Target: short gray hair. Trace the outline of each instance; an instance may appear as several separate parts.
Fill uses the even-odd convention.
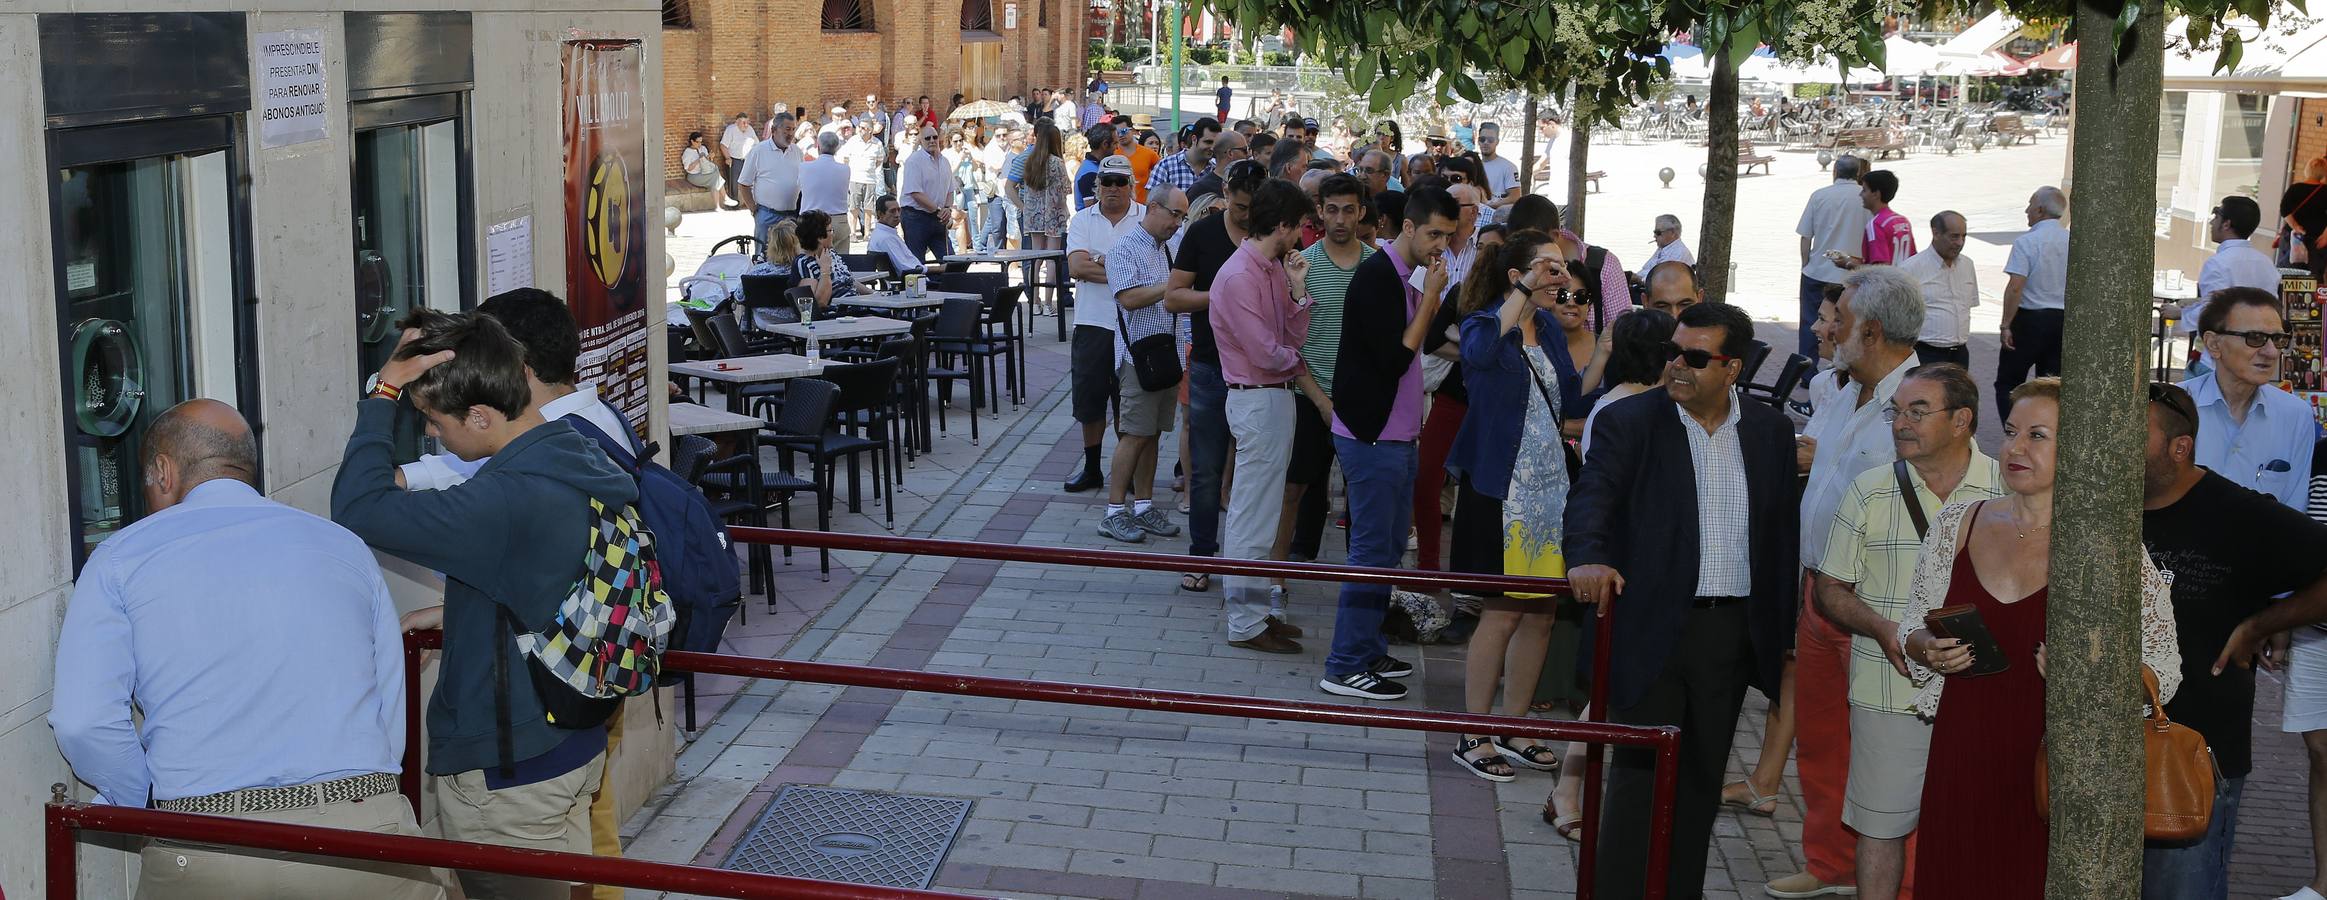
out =
[[[1843,286],[1850,292],[1850,308],[1856,319],[1876,321],[1885,340],[1897,344],[1912,345],[1920,335],[1925,319],[1925,307],[1919,281],[1902,270],[1890,265],[1867,265],[1850,270],[1844,277]]]
[[[817,143],[820,154],[827,156],[836,154],[841,144],[841,139],[836,131],[826,131],[818,134]]]
[[[1834,180],[1856,180],[1862,176],[1866,169],[1866,162],[1853,155],[1845,154],[1835,158],[1833,165]]]
[[[2049,185],[2038,188],[2032,196],[2032,203],[2048,218],[2059,219],[2067,213],[2068,201],[2064,192],[2058,187]]]
[[[1660,230],[1666,229],[1679,230],[1682,226],[1680,220],[1674,214],[1662,214],[1657,216],[1654,222],[1655,227]]]

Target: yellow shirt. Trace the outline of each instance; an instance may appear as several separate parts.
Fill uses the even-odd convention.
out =
[[[1875,611],[1896,623],[1909,607],[1913,577],[1923,543],[1905,506],[1891,465],[1879,465],[1860,474],[1846,489],[1829,528],[1824,557],[1816,569],[1832,579],[1854,585],[1859,598]],[[1849,702],[1854,706],[1898,714],[1913,714],[1914,683],[1894,670],[1876,640],[1863,636],[1852,637]],[[1935,522],[1942,507],[2002,496],[1997,462],[1974,447],[1964,479],[1944,500],[1935,496],[1912,465],[1907,471],[1927,522]]]

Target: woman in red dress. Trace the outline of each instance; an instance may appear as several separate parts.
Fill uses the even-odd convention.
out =
[[[2043,654],[2059,403],[2059,379],[2040,377],[2014,390],[2001,459],[2006,497],[1946,508],[1934,521],[1920,558],[1910,606],[1901,627],[1905,650],[1922,685],[1913,705],[1933,723],[1918,831],[1913,889],[1921,897],[2042,898],[2049,833],[2037,807],[2033,772],[2044,729]],[[2180,668],[2166,580],[2143,556],[2143,661],[2160,674],[2166,693],[2178,686]],[[1959,675],[1975,662],[1970,648],[1960,640],[1936,638],[1921,625],[1926,612],[1957,603],[1974,605],[2009,663],[2003,671],[1979,676]]]

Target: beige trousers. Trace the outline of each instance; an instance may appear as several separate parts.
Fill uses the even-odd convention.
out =
[[[587,855],[593,851],[590,823],[591,797],[598,789],[607,759],[603,753],[585,765],[554,779],[497,791],[486,789],[483,769],[435,778],[439,830],[446,839]],[[571,884],[465,871],[459,873],[461,884],[472,900],[570,900]]]
[[[306,900],[335,897],[369,900],[443,900],[450,876],[441,871],[411,866],[153,840],[140,851],[141,871],[135,896],[140,900]],[[393,793],[354,801],[335,802],[311,808],[240,814],[236,817],[269,822],[413,836],[421,836],[405,797]]]

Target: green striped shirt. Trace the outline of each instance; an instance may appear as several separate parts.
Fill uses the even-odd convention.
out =
[[[1308,329],[1299,352],[1320,389],[1330,394],[1342,330],[1344,300],[1356,267],[1340,268],[1326,251],[1325,243],[1321,241],[1301,252],[1310,263],[1304,280],[1305,289],[1312,300]],[[1375,248],[1361,244],[1360,263],[1375,252]]]

